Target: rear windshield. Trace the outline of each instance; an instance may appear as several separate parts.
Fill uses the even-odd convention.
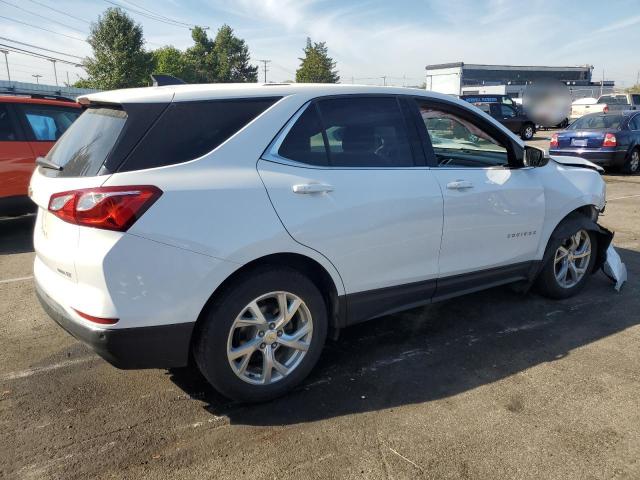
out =
[[[612,129],[618,129],[625,118],[621,115],[596,115],[594,116],[585,116],[581,117],[571,124],[567,129],[574,130],[589,130]]]
[[[623,105],[628,104],[628,101],[626,96],[615,96],[611,95],[613,96],[603,96],[599,98],[597,103],[600,104],[606,103],[607,104],[613,104],[611,105],[618,104]]]
[[[97,174],[109,153],[115,144],[127,120],[127,115],[123,110],[112,108],[89,108],[76,120],[49,152],[46,159],[64,168],[56,175],[65,177],[76,176],[92,176]]]

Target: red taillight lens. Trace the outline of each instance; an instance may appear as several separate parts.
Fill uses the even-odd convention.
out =
[[[617,144],[617,140],[615,135],[611,133],[606,133],[603,142],[603,146],[606,147],[615,147]]]
[[[558,147],[558,135],[554,133],[555,134],[552,134],[550,141],[550,147]]]
[[[161,196],[162,192],[158,187],[145,185],[146,186],[129,186],[101,187],[57,193],[51,196],[48,209],[52,213],[67,222],[84,226],[119,231],[125,231]]]
[[[114,324],[118,322],[118,318],[105,318],[92,316],[82,312],[75,309],[73,310],[81,317],[85,319],[94,323],[105,325],[110,324],[108,325]]]
[[[607,113],[609,112],[609,108],[608,105],[605,105],[603,108],[603,113]]]

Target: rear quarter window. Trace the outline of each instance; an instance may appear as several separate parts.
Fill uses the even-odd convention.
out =
[[[271,97],[267,98],[220,100],[172,103],[126,159],[118,171],[130,171],[176,164],[195,159],[213,150],[236,133],[256,117],[276,102],[281,97]]]

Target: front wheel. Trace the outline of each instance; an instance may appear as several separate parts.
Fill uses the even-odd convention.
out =
[[[534,137],[535,131],[535,127],[531,124],[525,124],[522,129],[521,134],[521,138],[524,140],[530,140]]]
[[[571,235],[550,245],[554,252],[543,267],[536,282],[538,288],[542,294],[551,298],[561,299],[571,297],[580,291],[584,286],[596,260],[597,244],[597,238],[591,231],[580,229]]]
[[[221,393],[230,398],[245,402],[265,401],[279,396],[290,390],[307,376],[319,358],[326,337],[327,327],[327,310],[322,296],[315,284],[296,270],[280,267],[275,267],[249,272],[224,291],[207,311],[194,346],[194,357],[199,368],[208,381]]]

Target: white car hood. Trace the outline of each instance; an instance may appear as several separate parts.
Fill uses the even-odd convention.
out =
[[[595,170],[599,172],[604,172],[604,169],[596,164],[585,159],[579,157],[569,156],[557,156],[555,155],[550,157],[552,160],[559,164],[567,166],[582,167],[591,169]]]

